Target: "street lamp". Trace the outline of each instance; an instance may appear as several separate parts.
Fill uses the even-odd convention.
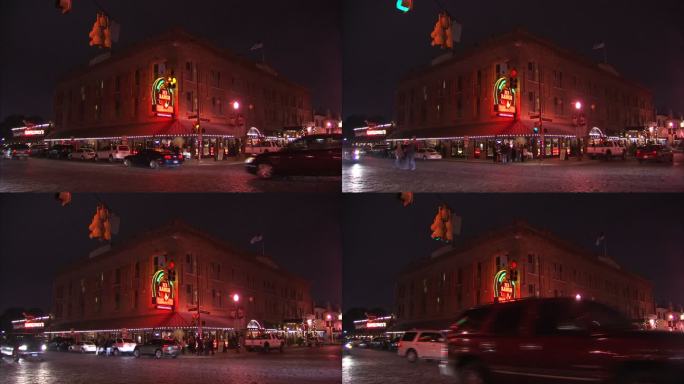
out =
[[[233,296],[233,301],[236,303],[238,303],[240,298],[239,295],[240,294],[235,293]]]
[[[240,102],[236,100],[232,102],[232,106],[234,110],[238,110],[240,107]]]
[[[581,110],[582,106],[582,103],[580,101],[576,101],[575,104],[575,109],[577,110]]]

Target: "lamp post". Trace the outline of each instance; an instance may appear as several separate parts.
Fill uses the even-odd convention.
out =
[[[328,313],[326,316],[326,324],[328,329],[330,342],[332,344],[333,339],[332,330],[332,318],[331,314]]]
[[[580,132],[582,123],[585,119],[582,118],[582,110],[583,106],[581,101],[576,101],[574,104],[575,109],[577,112],[576,134],[577,146],[577,157],[578,161],[582,161],[582,147],[580,137]]]

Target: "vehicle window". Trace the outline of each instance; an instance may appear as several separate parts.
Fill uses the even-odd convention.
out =
[[[495,334],[502,335],[513,335],[518,334],[521,324],[524,311],[524,306],[519,304],[508,304],[500,307],[490,327],[490,331]]]
[[[414,340],[416,335],[416,332],[406,332],[403,336],[401,340],[403,341],[410,342]]]
[[[578,317],[578,326],[583,327],[591,331],[596,331],[621,330],[632,329],[633,327],[629,320],[620,313],[620,312],[609,307],[595,302],[584,302]]]
[[[445,340],[444,339],[440,333],[434,332],[424,332],[422,333],[421,333],[417,341],[420,342],[442,342]]]
[[[451,325],[450,329],[454,331],[460,332],[464,331],[468,332],[472,332],[480,330],[488,316],[491,312],[491,307],[482,307],[466,311],[455,323]]]
[[[534,331],[536,335],[544,336],[551,335],[574,335],[585,332],[576,322],[576,318],[572,306],[573,303],[565,302],[560,303],[552,301],[541,302],[538,308],[536,317],[534,321]]]

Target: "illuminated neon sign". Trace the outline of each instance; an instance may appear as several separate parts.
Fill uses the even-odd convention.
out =
[[[174,286],[173,282],[169,281],[167,274],[164,270],[159,270],[154,275],[152,281],[152,303],[155,304],[157,309],[172,310],[174,305]]]
[[[500,302],[504,302],[512,300],[516,297],[516,291],[515,282],[511,281],[506,270],[501,270],[495,275],[494,282],[494,299]]]
[[[168,117],[172,117],[174,112],[174,91],[172,86],[166,78],[162,77],[155,80],[152,89],[152,103],[153,111],[159,116]]]
[[[514,117],[516,112],[515,99],[515,89],[513,89],[508,85],[508,81],[505,77],[501,77],[496,82],[494,86],[494,108],[498,116],[505,117]]]
[[[386,328],[386,326],[387,326],[385,322],[368,322],[366,326],[368,328]]]

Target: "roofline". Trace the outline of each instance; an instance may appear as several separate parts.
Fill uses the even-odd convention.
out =
[[[599,64],[578,53],[562,47],[549,39],[535,35],[523,28],[516,28],[511,31],[506,32],[492,36],[486,38],[480,42],[475,43],[465,48],[465,50],[440,63],[433,65],[424,65],[410,69],[405,75],[400,78],[400,82],[416,79],[443,67],[465,59],[487,49],[504,45],[516,39],[526,39],[558,53],[567,59],[581,64],[587,68],[612,77],[630,85],[636,87],[652,96],[652,90],[641,84],[633,80],[628,79],[620,75],[618,76],[600,68]]]

